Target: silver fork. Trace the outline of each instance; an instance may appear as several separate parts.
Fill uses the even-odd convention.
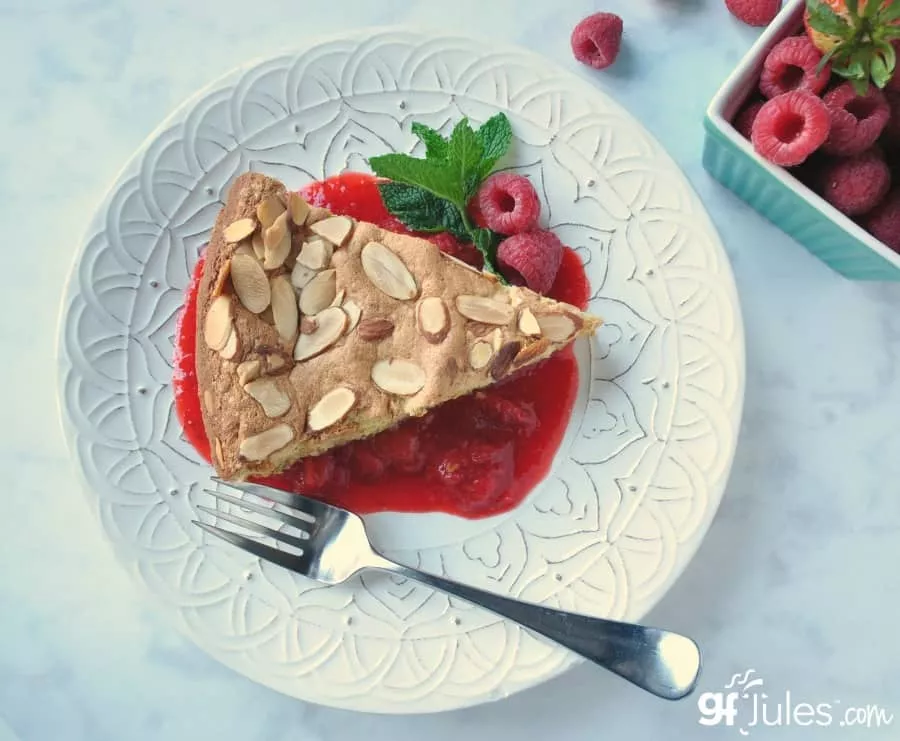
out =
[[[228,512],[198,505],[199,509],[219,519],[275,540],[296,550],[292,553],[205,522],[193,521],[202,529],[248,552],[303,576],[331,585],[346,581],[361,570],[374,569],[408,578],[478,605],[541,635],[659,697],[672,700],[680,699],[691,693],[696,685],[701,665],[700,650],[693,640],[670,631],[565,612],[508,598],[393,562],[376,551],[369,540],[362,520],[353,513],[310,498],[251,483],[237,484],[214,479],[218,483],[281,505],[290,511],[285,512],[220,491],[205,490],[217,499],[277,521],[298,531],[300,535],[293,535]]]

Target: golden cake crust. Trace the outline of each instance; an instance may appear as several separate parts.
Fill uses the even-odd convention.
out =
[[[544,358],[600,325],[597,318],[522,288],[500,286],[495,279],[447,256],[429,241],[386,231],[374,225],[331,215],[326,209],[310,208],[275,179],[249,172],[237,178],[212,232],[198,294],[196,365],[205,426],[218,475],[231,480],[273,473],[299,459],[387,429],[406,417],[422,414],[440,403],[494,383],[515,370]]]

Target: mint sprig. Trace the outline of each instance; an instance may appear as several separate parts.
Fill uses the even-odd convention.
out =
[[[406,226],[414,231],[435,232],[446,231],[463,241],[471,241],[483,255],[486,269],[494,273],[505,283],[496,263],[496,253],[499,237],[487,229],[480,229],[473,225],[467,211],[467,205],[496,164],[508,152],[512,139],[511,125],[504,113],[492,117],[475,131],[465,117],[454,128],[449,139],[424,124],[414,123],[411,130],[426,145],[425,159],[403,154],[388,154],[369,158],[369,165],[375,174],[391,181],[378,186],[387,210]]]

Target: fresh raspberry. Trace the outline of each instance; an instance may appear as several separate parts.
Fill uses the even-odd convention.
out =
[[[826,65],[820,72],[816,70],[823,56],[805,36],[803,37],[788,37],[776,44],[765,59],[760,79],[759,88],[765,97],[770,98],[797,89],[817,94],[824,90],[830,78],[830,66]]]
[[[473,511],[477,511],[480,505],[486,508],[509,488],[513,480],[515,472],[514,448],[512,442],[494,443],[470,441],[457,448],[445,453],[429,471],[431,478],[444,485],[454,488],[466,497],[468,503],[473,506]]]
[[[850,82],[846,82],[829,91],[823,98],[831,118],[831,132],[822,150],[830,154],[845,156],[860,154],[874,144],[886,126],[890,115],[890,109],[884,94],[871,84],[863,97],[858,95]]]
[[[778,165],[787,166],[799,165],[822,145],[828,136],[830,123],[827,108],[821,100],[809,92],[795,90],[773,98],[764,104],[753,125],[752,140],[754,147],[763,157]]]
[[[872,235],[894,251],[900,253],[900,188],[894,188],[880,204],[862,219],[862,226]]]
[[[563,246],[559,239],[551,231],[537,230],[509,237],[500,243],[497,253],[498,263],[503,273],[511,283],[527,285],[531,290],[540,293],[547,293],[552,287],[562,259]]]
[[[760,27],[768,25],[777,15],[781,6],[781,0],[725,0],[725,5],[732,15],[748,25]]]
[[[391,430],[382,433],[372,438],[370,442],[374,453],[382,459],[384,463],[403,473],[412,474],[420,472],[424,466],[424,454],[421,449],[419,433],[414,423],[407,423]]]
[[[890,188],[891,180],[889,169],[880,151],[875,147],[863,153],[849,158],[831,159],[823,163],[816,176],[816,189],[825,200],[847,215],[854,216],[868,212],[880,203]]]
[[[487,227],[502,234],[511,235],[529,231],[535,228],[540,214],[540,200],[529,178],[512,173],[498,173],[489,177],[482,185],[476,197],[478,207]]]
[[[733,125],[738,132],[747,139],[751,139],[753,125],[758,115],[764,104],[764,101],[756,101],[749,104],[737,114],[734,120]]]
[[[448,232],[439,232],[441,233],[424,235],[443,252],[464,262],[480,270],[483,268],[483,256],[473,244],[461,242]]]
[[[600,12],[585,18],[575,26],[571,36],[571,44],[574,56],[578,61],[595,69],[604,69],[614,63],[620,51],[623,28],[623,20],[617,15],[605,12]]]
[[[491,431],[499,429],[510,432],[519,437],[527,437],[534,433],[538,425],[538,419],[534,407],[531,403],[522,401],[518,402],[504,398],[494,393],[477,393],[476,398],[481,417],[475,420],[475,427]]]

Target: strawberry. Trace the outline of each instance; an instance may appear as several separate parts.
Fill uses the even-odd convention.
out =
[[[883,89],[893,76],[897,56],[891,41],[900,37],[900,3],[896,0],[838,0],[806,0],[804,23],[807,34],[814,45],[825,55],[821,64],[831,63],[834,73],[851,81],[858,92],[864,95],[870,82]]]

